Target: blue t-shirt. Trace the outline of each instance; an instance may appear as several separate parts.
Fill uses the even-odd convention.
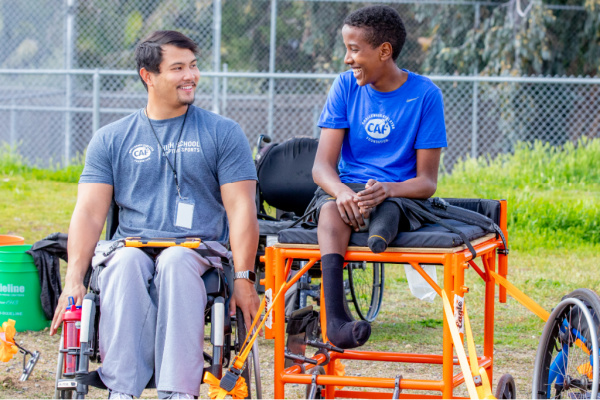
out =
[[[257,180],[256,171],[248,141],[239,125],[233,121],[194,106],[190,106],[181,138],[177,144],[184,116],[163,120],[152,120],[152,126],[169,159],[176,169],[182,196],[194,203],[192,229],[175,226],[175,219],[178,196],[173,173],[161,148],[158,144],[143,110],[101,128],[93,137],[87,149],[85,166],[79,183],[105,183],[113,186],[115,200],[119,208],[119,226],[114,238],[133,236],[150,237],[199,237],[206,241],[211,240],[226,244],[229,235],[227,219],[220,192],[220,185],[245,180]]]
[[[402,182],[416,177],[416,149],[441,148],[447,146],[442,95],[440,89],[427,78],[405,70],[408,74],[408,80],[399,88],[391,92],[379,92],[369,85],[359,86],[351,71],[344,72],[336,78],[332,86],[318,124],[322,128],[346,129],[341,151],[341,157],[338,167],[341,181],[345,183],[366,183],[370,178],[383,182]]]

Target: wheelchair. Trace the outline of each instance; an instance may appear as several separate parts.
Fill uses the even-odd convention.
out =
[[[85,398],[90,386],[106,389],[96,371],[89,372],[89,362],[101,363],[98,345],[99,341],[98,327],[101,315],[99,291],[96,284],[100,268],[93,270],[90,266],[85,284],[91,288],[84,298],[81,308],[81,317],[78,346],[66,346],[65,331],[64,324],[61,334],[55,382],[55,398]],[[233,358],[232,353],[237,354],[247,335],[242,312],[238,307],[235,316],[230,317],[229,302],[233,289],[233,271],[229,264],[224,264],[222,269],[212,267],[202,275],[207,295],[207,305],[205,309],[205,323],[210,325],[210,337],[205,338],[205,344],[210,343],[211,352],[204,351],[205,368],[197,373],[202,374],[207,371],[219,379]],[[248,398],[262,398],[262,387],[258,354],[258,347],[255,343],[242,373],[248,388]],[[115,234],[118,224],[118,209],[113,201],[107,217],[106,230],[106,237],[108,241]],[[146,388],[155,388],[153,377]]]
[[[317,188],[313,180],[311,172],[319,142],[313,138],[303,137],[293,138],[281,143],[272,143],[268,136],[260,135],[257,143],[256,164],[258,180],[256,199],[260,236],[255,265],[255,269],[258,276],[264,277],[265,267],[261,260],[265,254],[265,249],[276,242],[279,232],[297,223],[299,218],[305,213]],[[344,306],[349,315],[371,322],[376,318],[380,310],[383,298],[385,263],[359,262],[351,262],[346,265],[344,282],[346,295]],[[290,315],[293,311],[306,307],[309,297],[319,304],[320,292],[320,284],[312,284],[312,279],[316,277],[320,278],[320,270],[318,264],[299,279],[297,285],[290,290],[286,302],[286,315]],[[292,271],[298,271],[305,262],[296,260],[292,265]],[[275,218],[267,213],[265,203],[275,209]],[[256,287],[259,292],[265,291],[260,287]]]

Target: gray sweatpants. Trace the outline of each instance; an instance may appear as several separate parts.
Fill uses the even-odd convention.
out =
[[[106,266],[99,276],[101,315],[99,330],[100,341],[99,346],[103,364],[99,371],[102,380],[111,390],[139,397],[154,373],[158,391],[181,392],[198,396],[203,368],[204,311],[207,298],[202,276],[210,266],[210,262],[193,250],[181,247],[171,247],[164,250],[154,262],[146,253],[136,248],[120,248],[107,257],[102,256],[107,244],[99,243],[92,263],[94,267],[102,263]],[[209,257],[214,264],[220,265],[220,259]]]

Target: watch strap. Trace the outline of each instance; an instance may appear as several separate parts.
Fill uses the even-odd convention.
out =
[[[234,276],[234,280],[239,279],[246,279],[254,283],[256,282],[256,276],[255,272],[248,270],[245,271],[235,272]]]

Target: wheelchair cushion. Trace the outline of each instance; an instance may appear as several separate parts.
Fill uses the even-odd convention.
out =
[[[432,248],[451,248],[465,244],[460,236],[437,224],[425,223],[420,229],[410,232],[400,232],[396,237],[389,245],[389,247]],[[279,243],[310,244],[317,244],[317,230],[294,227],[295,228],[285,229],[279,232],[278,239]],[[446,223],[453,226],[465,234],[470,241],[482,237],[486,234],[482,228],[453,220],[445,220]],[[361,246],[366,247],[369,235],[368,232],[357,232],[351,234],[349,246]]]
[[[318,144],[317,140],[312,138],[294,138],[280,144],[275,144],[271,146],[261,159],[257,167],[258,187],[262,198],[270,205],[280,210],[291,211],[299,216],[303,215],[317,188],[312,177],[312,169]]]

